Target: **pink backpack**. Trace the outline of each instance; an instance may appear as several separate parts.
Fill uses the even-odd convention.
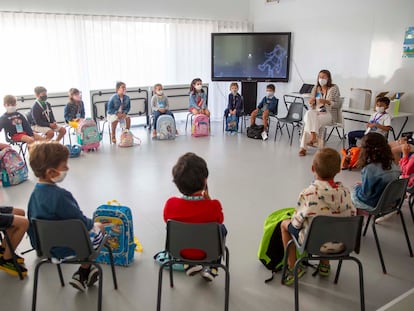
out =
[[[126,129],[122,131],[120,138],[119,147],[131,147],[135,145],[134,141],[134,137],[138,142],[138,146],[139,145],[141,144],[141,140],[137,137],[135,137],[131,131]]]
[[[209,117],[203,114],[198,114],[193,118],[192,129],[192,136],[197,137],[205,136],[209,136],[210,129],[209,126],[210,120],[209,122]]]

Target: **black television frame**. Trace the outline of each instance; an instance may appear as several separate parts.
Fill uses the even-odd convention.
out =
[[[236,81],[259,82],[289,82],[290,72],[291,45],[291,38],[292,32],[247,32],[245,33],[211,33],[211,81]],[[249,35],[253,36],[258,35],[283,35],[287,36],[288,42],[287,60],[286,71],[286,77],[282,78],[274,78],[252,77],[214,77],[214,38],[220,36],[239,36],[241,35]]]

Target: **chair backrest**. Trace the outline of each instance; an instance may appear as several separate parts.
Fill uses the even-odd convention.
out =
[[[330,111],[332,118],[332,123],[333,125],[337,125],[339,123],[343,123],[342,120],[342,108],[344,100],[344,98],[342,97],[340,97],[339,103],[331,107],[331,111]]]
[[[61,220],[50,220],[32,219],[32,221],[35,237],[36,250],[39,257],[48,258],[54,257],[50,250],[56,247],[64,247],[73,250],[76,255],[76,259],[84,260],[90,257],[93,253],[93,248],[89,236],[89,234],[83,222],[77,219]]]
[[[402,179],[398,179],[391,182],[387,185],[382,193],[380,198],[375,208],[371,213],[375,215],[384,215],[399,209],[405,199],[405,195],[408,183],[409,178],[404,178]]]
[[[353,88],[351,88],[350,92],[350,96],[349,107],[354,108],[366,110],[369,110],[371,105],[372,91],[367,89]]]
[[[302,121],[303,117],[303,111],[304,107],[303,103],[299,102],[292,102],[289,107],[286,119],[287,118],[293,121],[298,121],[296,122]]]
[[[322,256],[326,255],[341,256],[346,256],[353,252],[359,253],[361,235],[363,220],[363,216],[336,217],[328,216],[315,216],[313,219],[309,228],[303,244],[304,250],[308,252],[309,254]],[[339,248],[340,251],[334,254],[330,254],[328,249],[329,249],[332,243],[338,245],[342,244],[344,248]]]
[[[190,223],[185,223],[172,220],[168,220],[167,225],[166,251],[170,253],[174,258],[191,261],[196,261],[183,257],[183,250],[198,250],[203,252],[204,256],[198,261],[209,262],[217,260],[224,254],[224,243],[219,223],[200,223],[196,224]]]

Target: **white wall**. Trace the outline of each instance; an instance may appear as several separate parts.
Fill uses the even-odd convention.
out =
[[[330,70],[333,75],[334,82],[338,84],[343,95],[348,96],[350,87],[368,88],[373,90],[374,95],[383,90],[406,92],[401,101],[401,111],[414,112],[414,58],[408,59],[402,59],[402,46],[405,28],[409,26],[414,26],[414,1],[410,0],[314,0],[310,1],[302,0],[282,0],[278,3],[267,5],[261,0],[250,0],[250,19],[254,26],[254,31],[292,31],[292,55],[291,78],[288,84],[277,83],[279,97],[286,92],[298,90],[302,83],[299,73],[305,81],[314,83],[319,70],[325,68]],[[414,118],[410,119],[407,129],[414,130]]]
[[[65,13],[78,13],[102,15],[141,16],[147,17],[152,16],[161,17],[215,19],[224,20],[248,20],[248,0],[228,0],[224,1],[218,0],[201,1],[189,0],[89,0],[19,0],[2,0],[0,3],[0,10],[7,11],[42,12]]]

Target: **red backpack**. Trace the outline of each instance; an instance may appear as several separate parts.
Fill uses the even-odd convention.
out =
[[[351,170],[357,166],[357,164],[359,157],[360,151],[360,147],[352,147],[347,150],[343,149],[341,151],[342,157],[341,166],[342,170],[346,170],[347,169]]]

